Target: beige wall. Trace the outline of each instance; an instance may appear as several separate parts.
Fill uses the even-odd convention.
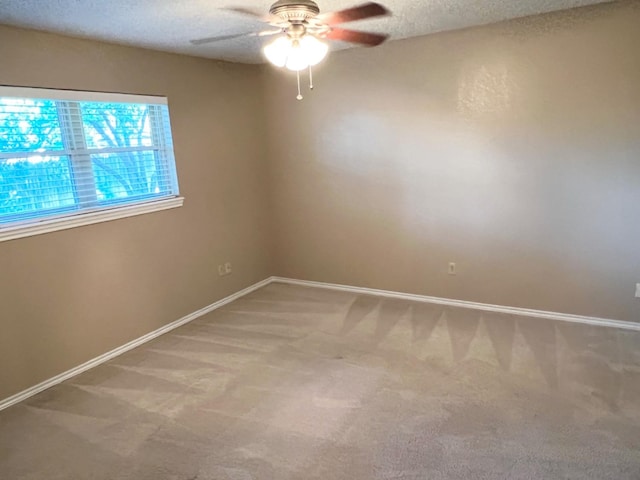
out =
[[[180,186],[186,201],[183,208],[0,243],[0,399],[27,388],[273,274],[492,303],[640,321],[640,300],[633,298],[634,283],[640,282],[640,60],[640,7],[633,1],[391,43],[375,49],[359,49],[336,53],[315,73],[316,90],[297,103],[293,76],[267,68],[226,64],[4,27],[0,27],[0,84],[157,94],[169,97]],[[233,276],[218,278],[215,266],[227,259],[235,264]],[[449,260],[459,265],[456,277],[445,274]]]
[[[180,189],[186,200],[182,208],[0,243],[0,395],[1,399],[80,364],[268,276],[271,272],[267,250],[270,222],[266,202],[262,120],[256,113],[263,110],[257,67],[235,65],[79,40],[0,26],[0,84],[36,86],[166,95],[169,100]],[[217,276],[216,265],[227,260],[233,262],[234,274],[221,278]]]
[[[359,49],[335,53],[314,75],[316,89],[301,102],[296,102],[294,77],[267,69],[265,94],[269,102],[273,199],[277,219],[278,275],[379,288],[474,301],[636,321],[640,321],[640,299],[634,299],[635,282],[640,282],[640,3],[628,2],[553,14],[484,27],[392,42],[375,49]],[[447,263],[457,262],[458,275],[447,275]]]

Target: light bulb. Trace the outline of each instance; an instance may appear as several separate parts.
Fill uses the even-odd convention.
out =
[[[305,35],[299,40],[300,46],[305,53],[305,57],[309,65],[314,66],[324,59],[328,51],[328,45],[322,42],[312,35]]]
[[[286,68],[293,71],[299,71],[305,69],[310,65],[309,61],[307,57],[306,51],[299,39],[293,39],[286,63]]]
[[[287,69],[295,71],[303,70],[318,63],[323,60],[328,51],[328,46],[312,35],[305,35],[300,38],[292,38],[288,36],[282,36],[277,38],[263,48],[263,53],[269,62],[278,67],[286,66]]]
[[[277,38],[272,42],[268,44],[263,48],[263,52],[268,61],[278,67],[282,67],[286,64],[292,48],[292,40],[286,36],[282,36]]]

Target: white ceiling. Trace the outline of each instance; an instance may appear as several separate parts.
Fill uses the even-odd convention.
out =
[[[254,38],[235,39],[202,46],[192,46],[189,40],[198,38],[262,30],[265,25],[246,16],[220,9],[229,6],[249,8],[266,13],[272,1],[265,0],[14,0],[0,0],[0,24],[5,24],[112,42],[229,61],[252,63],[262,62],[260,47],[264,39]],[[488,23],[540,13],[605,2],[609,0],[377,0],[394,12],[392,17],[349,23],[349,28],[389,33],[393,40]],[[362,3],[366,0],[316,0],[322,12],[338,10]],[[343,48],[347,45],[334,45],[334,48]]]

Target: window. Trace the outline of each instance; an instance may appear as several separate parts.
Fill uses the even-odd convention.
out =
[[[166,98],[145,96],[11,87],[0,87],[0,241],[180,206],[183,200],[179,196],[168,109]]]

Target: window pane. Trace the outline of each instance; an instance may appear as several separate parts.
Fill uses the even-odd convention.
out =
[[[0,151],[5,153],[56,150],[63,150],[63,145],[55,101],[49,100],[32,99],[5,97],[0,97]]]
[[[149,106],[140,104],[93,102],[81,102],[81,108],[85,134],[88,148],[116,148],[129,147],[152,146],[152,140],[149,116]]]
[[[138,151],[136,152],[123,152],[107,154],[97,154],[91,155],[97,194],[99,201],[105,201],[129,198],[167,195],[172,191],[169,182],[167,172],[163,170],[162,163],[156,160],[157,154],[153,151]]]
[[[27,158],[19,158],[0,161],[0,220],[10,220],[13,215],[41,211],[45,211],[73,207],[75,202],[71,178],[71,173],[68,156],[31,156]]]
[[[178,198],[179,190],[177,180],[167,99],[146,96],[0,86],[0,241],[16,238],[15,233],[48,230],[30,224],[42,217],[59,217],[59,225],[76,225],[82,222],[79,216],[85,214],[88,223],[103,216],[95,212],[110,210],[109,217],[119,215],[114,211],[131,204],[150,203],[142,208],[126,209],[123,214],[153,210],[152,203],[163,201],[158,206],[175,205],[182,202],[164,201]]]

